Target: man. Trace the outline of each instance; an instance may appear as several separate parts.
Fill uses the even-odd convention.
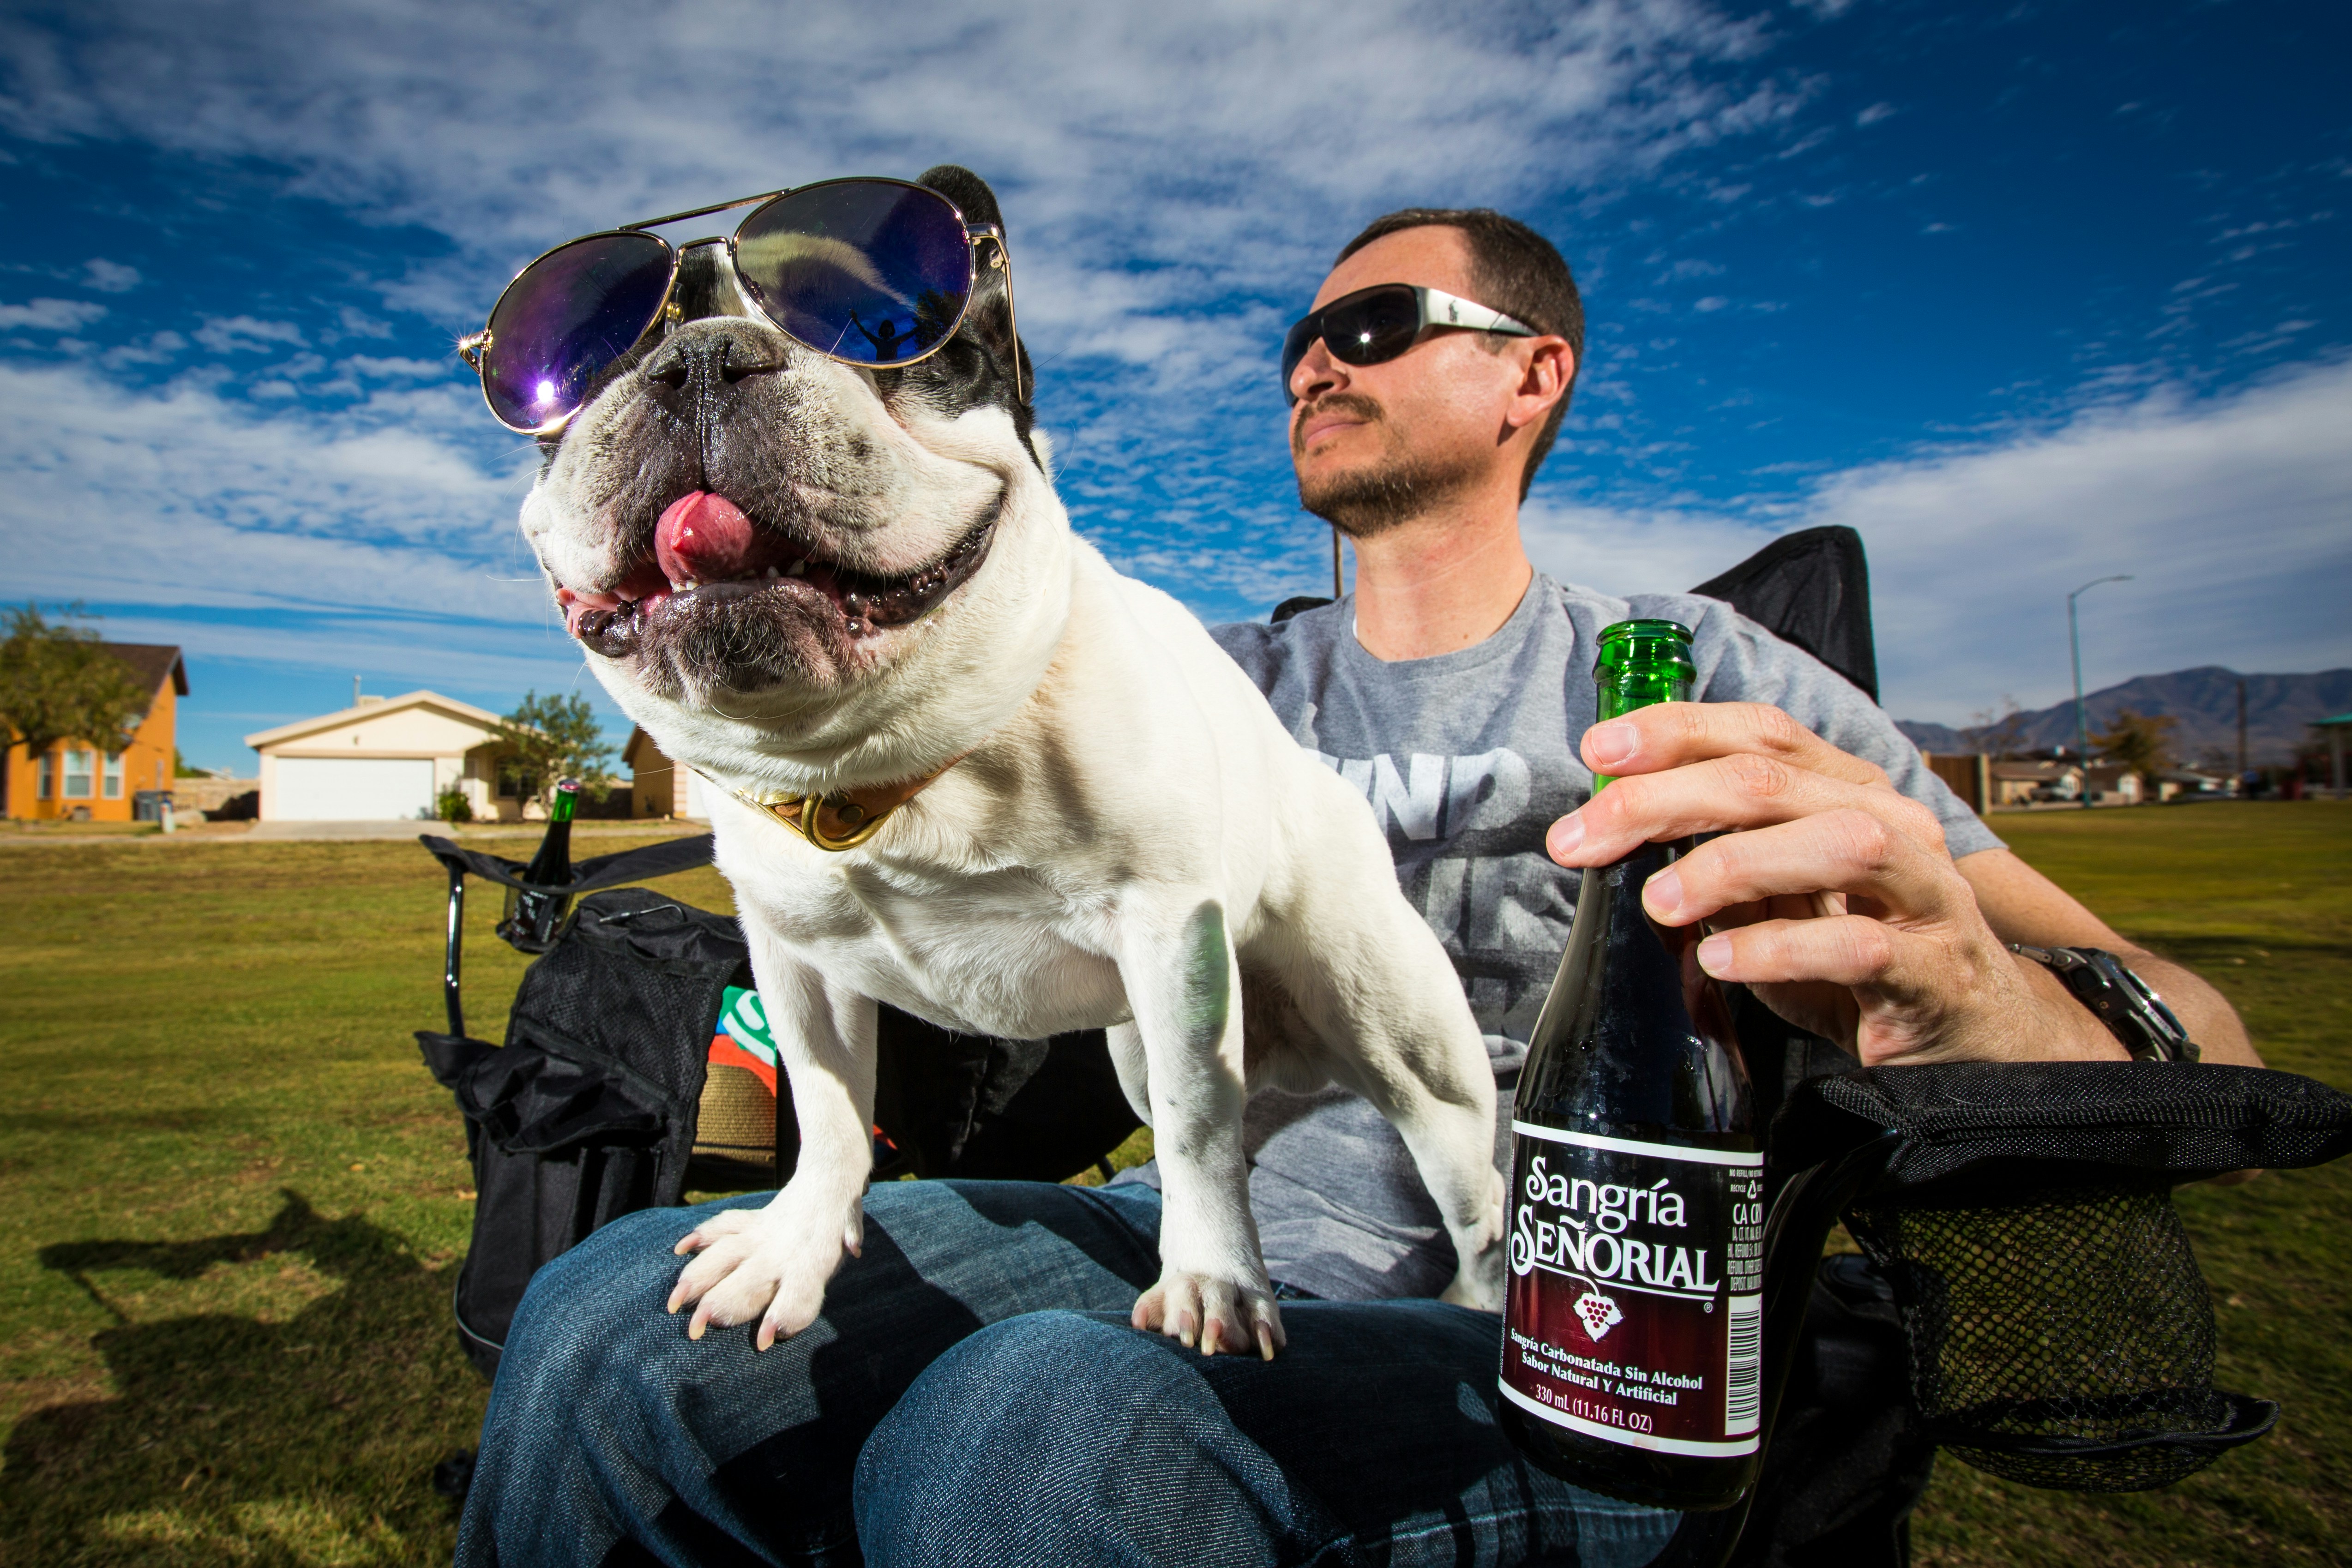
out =
[[[541,1271],[510,1336],[460,1541],[459,1562],[933,1562],[937,1563],[1651,1561],[1676,1517],[1585,1494],[1523,1465],[1494,1425],[1495,1318],[1429,1300],[1453,1272],[1449,1247],[1397,1137],[1362,1102],[1329,1090],[1252,1102],[1253,1203],[1290,1339],[1279,1358],[1206,1357],[1126,1323],[1135,1291],[1156,1277],[1157,1201],[1148,1173],[1099,1190],[992,1183],[888,1183],[868,1195],[866,1248],[835,1277],[817,1326],[759,1356],[741,1334],[692,1343],[659,1309],[675,1278],[675,1213],[625,1218]],[[1218,632],[1297,737],[1367,790],[1412,895],[1455,956],[1506,1092],[1566,932],[1578,868],[1611,862],[1638,842],[1731,828],[1651,883],[1644,901],[1661,921],[1716,923],[1700,961],[1870,1063],[1962,1058],[2121,1058],[2121,1044],[2050,975],[2003,944],[2105,946],[2161,989],[2211,1061],[2256,1060],[2232,1012],[2195,977],[2135,948],[2010,853],[1929,775],[1883,714],[1833,674],[1714,602],[1682,596],[1619,602],[1535,574],[1519,538],[1517,509],[1565,413],[1581,346],[1581,311],[1565,263],[1533,232],[1494,213],[1410,210],[1379,221],[1349,246],[1315,298],[1318,312],[1377,285],[1407,284],[1430,324],[1352,339],[1317,315],[1295,337],[1290,438],[1303,503],[1354,539],[1355,593],[1285,623]],[[1593,637],[1632,610],[1691,624],[1703,702],[1653,709],[1588,729]],[[1591,799],[1594,769],[1620,779]]]

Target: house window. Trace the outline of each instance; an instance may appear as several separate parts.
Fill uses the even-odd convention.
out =
[[[92,796],[94,752],[81,749],[68,749],[65,754],[64,781],[62,794],[66,799],[85,799]]]
[[[122,753],[109,751],[106,755],[103,775],[103,798],[110,800],[121,800],[124,795],[124,766]]]
[[[56,788],[56,766],[57,758],[54,753],[45,752],[38,758],[37,775],[37,798],[44,800],[54,799]]]

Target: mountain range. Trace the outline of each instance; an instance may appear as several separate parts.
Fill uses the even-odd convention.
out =
[[[2125,707],[2145,716],[2169,716],[2177,722],[2168,739],[2175,762],[2194,766],[2202,759],[2233,768],[2237,741],[2238,681],[2245,682],[2248,759],[2252,766],[2287,764],[2312,735],[2306,727],[2315,720],[2352,711],[2352,668],[2296,674],[2258,674],[2243,675],[2221,666],[2202,666],[2163,674],[2139,676],[2085,696],[2089,731],[2095,737]],[[2016,737],[2005,748],[2032,752],[2077,743],[2072,699],[2042,709],[2019,713],[2004,728]],[[1929,753],[1967,752],[1986,748],[1968,732],[1939,724],[1898,719],[1903,733]]]

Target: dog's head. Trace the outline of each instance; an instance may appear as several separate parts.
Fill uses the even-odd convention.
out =
[[[614,697],[678,759],[758,775],[760,758],[784,761],[786,774],[870,770],[879,730],[919,749],[956,744],[955,724],[920,695],[943,683],[964,688],[943,695],[974,714],[976,667],[1033,685],[1057,637],[1066,522],[1052,493],[1042,436],[1033,428],[1027,360],[1014,330],[1009,279],[994,246],[983,243],[972,299],[956,335],[928,359],[895,371],[845,366],[803,348],[777,329],[740,291],[719,246],[688,246],[682,256],[670,320],[602,376],[581,411],[546,449],[521,522],[571,632]],[[944,165],[921,176],[977,223],[1002,223],[993,193],[969,171]]]

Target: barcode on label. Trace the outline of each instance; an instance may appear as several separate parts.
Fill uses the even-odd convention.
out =
[[[1761,1297],[1754,1295],[1730,1298],[1727,1303],[1727,1362],[1726,1376],[1726,1437],[1756,1432],[1760,1425]]]

